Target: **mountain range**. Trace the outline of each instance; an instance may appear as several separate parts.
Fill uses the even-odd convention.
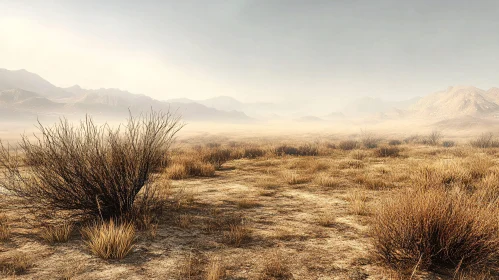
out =
[[[163,102],[140,94],[135,94],[117,89],[84,89],[76,85],[68,88],[61,88],[54,85],[35,74],[24,70],[12,71],[0,68],[0,116],[4,117],[11,116],[18,118],[28,118],[32,116],[57,116],[64,115],[69,117],[84,114],[96,115],[108,118],[125,116],[129,112],[139,112],[153,109],[175,111],[181,115],[184,120],[238,122],[252,121],[244,112],[232,110],[230,111],[220,110],[197,103]]]
[[[0,69],[0,118],[20,120],[43,116],[70,116],[80,117],[85,113],[106,118],[127,116],[128,111],[139,112],[152,109],[176,111],[181,114],[183,119],[193,121],[248,122],[256,119],[265,120],[290,119],[301,122],[315,122],[342,121],[347,118],[366,117],[371,121],[391,119],[427,119],[441,124],[453,119],[471,119],[475,122],[481,119],[493,119],[499,117],[499,88],[481,89],[471,86],[456,86],[424,96],[396,102],[387,101],[377,98],[365,97],[359,98],[347,104],[342,110],[333,111],[328,114],[315,114],[311,112],[292,112],[296,107],[285,104],[263,103],[264,102],[245,103],[228,96],[221,96],[203,100],[194,100],[185,98],[171,99],[164,101],[157,100],[142,94],[136,94],[118,89],[84,89],[77,85],[66,88],[57,87],[36,74],[23,70],[15,71]]]

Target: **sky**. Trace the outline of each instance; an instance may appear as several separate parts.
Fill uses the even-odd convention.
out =
[[[85,88],[118,88],[164,100],[171,98],[203,99],[221,95],[228,95],[244,101],[340,102],[346,99],[367,96],[398,100],[424,95],[455,85],[473,85],[485,89],[499,85],[499,1],[439,0],[402,1],[398,0],[181,0],[136,1],[0,0],[0,68],[23,69],[36,73],[58,86],[65,87],[77,84]]]

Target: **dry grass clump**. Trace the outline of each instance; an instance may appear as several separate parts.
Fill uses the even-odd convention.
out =
[[[436,130],[434,130],[424,138],[422,140],[422,144],[430,145],[434,146],[438,145],[443,136],[441,132]]]
[[[33,266],[32,260],[24,253],[17,252],[8,257],[4,257],[0,258],[0,275],[13,276],[20,275],[24,273]]]
[[[248,242],[251,238],[251,231],[247,226],[243,224],[238,224],[240,225],[229,225],[229,229],[226,231],[224,231],[223,235],[225,243],[238,247]]]
[[[326,175],[328,174],[321,173],[314,180],[317,185],[324,187],[332,188],[341,186],[340,185],[340,181],[337,178]]]
[[[47,242],[52,244],[53,243],[60,243],[67,242],[69,239],[73,230],[73,225],[70,223],[63,223],[62,225],[48,226],[42,228],[40,233],[40,237]]]
[[[353,140],[343,140],[345,141],[341,141],[338,146],[341,150],[352,150],[357,148],[358,146],[358,145],[357,141]]]
[[[316,219],[318,224],[324,227],[329,227],[335,225],[336,221],[336,216],[329,212],[324,212],[318,214]]]
[[[236,203],[238,208],[242,209],[246,209],[253,208],[261,206],[261,204],[256,201],[252,199],[246,198],[245,198],[238,200]]]
[[[265,258],[264,257],[265,261],[264,268],[261,275],[259,279],[262,280],[278,280],[293,279],[293,276],[291,272],[289,267],[285,264],[280,254],[276,252]]]
[[[202,156],[202,160],[207,163],[209,163],[213,165],[215,169],[220,169],[224,163],[230,160],[231,158],[231,150],[227,149],[216,148],[208,151]]]
[[[104,223],[99,223],[82,229],[82,235],[87,239],[86,243],[93,253],[103,259],[122,259],[128,255],[131,251],[136,238],[135,233],[135,228],[133,224],[126,222],[118,224],[112,220]]]
[[[420,190],[405,193],[385,202],[377,211],[375,219],[372,225],[372,235],[377,256],[389,266],[404,271],[413,271],[418,269],[429,270],[442,270],[478,272],[499,272],[499,226],[496,209],[475,201],[466,195],[459,192],[453,192],[440,188]]]
[[[402,141],[395,139],[391,140],[388,142],[388,145],[393,146],[397,146],[402,144]]]
[[[386,147],[381,147],[375,150],[374,152],[375,156],[380,157],[395,157],[399,156],[400,150],[398,147],[392,147],[394,146],[388,147],[390,146],[384,146]]]
[[[350,153],[350,157],[355,160],[359,160],[361,161],[369,157],[369,152],[361,150],[355,150]]]
[[[206,270],[206,280],[220,280],[224,278],[226,273],[223,265],[220,258],[218,257],[213,257],[208,264]]]
[[[313,179],[309,176],[304,176],[292,171],[286,171],[282,173],[281,172],[281,176],[284,180],[286,182],[290,185],[294,185],[307,183],[311,181]]]
[[[152,112],[135,118],[130,116],[125,125],[117,128],[107,124],[97,126],[89,116],[78,125],[73,125],[66,118],[48,128],[39,123],[38,132],[35,139],[24,134],[18,146],[24,157],[16,156],[12,147],[0,144],[0,165],[2,173],[0,177],[0,186],[26,201],[23,206],[67,212],[73,215],[89,215],[106,219],[124,216],[132,211],[134,200],[142,188],[156,179],[155,172],[164,167],[170,147],[175,135],[182,127],[179,118],[168,113]],[[22,165],[28,163],[27,167]]]
[[[350,203],[350,207],[353,214],[358,215],[365,216],[370,214],[371,210],[367,203],[368,203],[369,199],[365,193],[366,192],[364,192],[360,190],[355,190],[348,195],[347,199]]]
[[[260,157],[265,156],[267,152],[264,149],[256,147],[246,147],[244,148],[243,157],[246,158],[251,159]]]
[[[213,177],[215,173],[216,168],[213,164],[204,162],[199,159],[194,157],[194,155],[189,155],[175,160],[166,170],[166,174],[170,179],[177,180],[185,179],[191,177]]]
[[[493,134],[491,133],[484,133],[479,136],[473,140],[470,141],[470,145],[473,147],[478,148],[486,148],[499,147],[499,141],[495,139]]]
[[[298,148],[292,146],[284,145],[277,147],[275,150],[276,155],[281,156],[285,155],[298,156],[315,156],[319,155],[319,150],[317,146],[315,145],[310,144],[306,144],[306,145],[299,146]]]
[[[10,227],[8,223],[8,218],[4,215],[0,215],[0,241],[7,241],[10,237],[11,232]]]
[[[347,159],[339,161],[339,163],[338,168],[341,169],[350,169],[348,168],[359,169],[364,168],[365,165],[363,161],[359,160]]]
[[[447,140],[442,142],[442,146],[448,148],[453,147],[457,144],[455,142],[450,140]]]
[[[373,149],[377,147],[379,142],[380,142],[380,139],[376,137],[373,133],[366,131],[362,131],[361,136],[361,141],[363,146],[368,149]]]

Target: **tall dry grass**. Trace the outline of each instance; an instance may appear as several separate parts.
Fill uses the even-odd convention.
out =
[[[497,207],[491,207],[482,201],[478,201],[463,192],[447,190],[441,187],[435,187],[406,192],[387,201],[377,209],[371,232],[374,242],[375,253],[386,265],[402,271],[427,270],[449,270],[453,273],[460,271],[481,273],[486,271],[495,273],[499,272],[499,224]]]
[[[82,234],[86,240],[86,244],[93,253],[103,259],[122,259],[128,255],[133,248],[136,236],[135,235],[135,229],[133,224],[127,222],[123,223],[115,223],[112,219],[108,222],[98,223],[82,229]]]

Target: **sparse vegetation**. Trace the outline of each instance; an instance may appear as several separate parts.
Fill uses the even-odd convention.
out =
[[[40,135],[34,140],[24,134],[19,146],[24,157],[16,156],[10,147],[2,144],[0,148],[0,165],[4,173],[0,181],[0,186],[26,200],[26,206],[32,207],[38,206],[40,210],[46,208],[63,211],[69,211],[74,215],[90,215],[106,219],[127,215],[132,211],[135,198],[141,189],[154,178],[153,172],[158,171],[165,162],[169,147],[175,135],[182,126],[179,122],[179,118],[167,113],[151,112],[138,118],[130,117],[124,127],[114,128],[108,125],[97,126],[89,116],[77,126],[64,119],[52,127],[38,126]]]
[[[498,262],[499,256],[499,245],[497,213],[486,204],[482,206],[464,194],[450,192],[443,189],[436,188],[409,192],[388,201],[377,211],[376,219],[372,226],[372,233],[377,254],[387,265],[403,271],[426,269],[432,270],[449,269],[453,272],[460,270],[476,272],[492,271],[496,273],[499,268]]]
[[[436,275],[461,279],[495,279],[499,272],[494,262],[499,260],[499,239],[498,200],[499,172],[496,164],[497,150],[470,145],[448,149],[446,141],[437,140],[438,145],[430,145],[425,137],[410,141],[406,144],[385,142],[373,148],[362,141],[349,141],[352,148],[332,150],[327,143],[315,139],[308,144],[303,140],[285,139],[290,144],[282,145],[283,141],[247,140],[240,139],[233,143],[227,138],[210,137],[202,140],[185,140],[177,147],[167,150],[165,162],[134,198],[132,210],[118,218],[103,218],[90,214],[90,220],[71,219],[81,229],[82,237],[72,236],[69,221],[64,226],[56,216],[39,215],[41,225],[26,226],[24,219],[13,218],[16,213],[29,217],[38,210],[0,204],[7,218],[0,218],[0,234],[5,231],[4,246],[0,252],[0,266],[9,276],[25,273],[36,278],[52,261],[30,261],[28,268],[13,269],[11,258],[12,246],[34,234],[33,243],[43,242],[42,251],[53,243],[82,238],[84,242],[71,242],[71,248],[86,244],[90,250],[67,250],[65,245],[50,253],[47,258],[60,258],[62,254],[83,255],[83,269],[63,274],[78,278],[93,277],[103,262],[88,262],[88,251],[102,259],[120,259],[132,254],[126,262],[144,261],[148,265],[136,264],[143,272],[151,277],[176,276],[180,279],[229,279],[241,277],[256,279],[316,279],[319,271],[325,277],[343,279],[422,278]],[[280,253],[267,256],[269,249],[279,247],[295,260],[292,267]],[[174,248],[175,252],[162,259],[164,255],[153,253],[159,248]],[[374,248],[374,255],[379,261],[366,254],[366,247]],[[15,196],[5,196],[4,200],[26,202]],[[116,262],[105,262],[111,272]],[[345,269],[328,269],[337,265],[345,266]],[[51,209],[52,214],[69,210]],[[249,256],[266,256],[263,261]],[[289,249],[299,245],[300,253]],[[30,161],[27,172],[36,164]],[[336,258],[338,252],[342,252],[341,261]],[[63,267],[55,267],[53,271],[63,271]],[[340,138],[327,141],[345,142]],[[31,270],[33,265],[42,267]]]
[[[0,215],[0,242],[6,241],[9,239],[10,235],[10,226],[9,226],[7,217],[4,215]]]
[[[82,233],[86,240],[86,244],[93,253],[103,259],[122,259],[130,253],[132,249],[136,238],[134,225],[126,222],[122,223],[115,223],[112,219],[111,221],[97,224],[83,228]]]
[[[343,150],[352,150],[357,148],[358,146],[358,145],[357,141],[353,140],[344,140],[346,141],[341,141],[339,144],[339,148]]]
[[[73,229],[73,225],[69,223],[64,223],[60,225],[58,225],[46,226],[41,229],[40,236],[42,239],[49,243],[60,243],[67,242],[69,239]]]
[[[375,155],[378,157],[395,157],[399,156],[400,149],[397,147],[393,147],[387,146],[385,147],[381,147],[376,150],[375,151]]]

